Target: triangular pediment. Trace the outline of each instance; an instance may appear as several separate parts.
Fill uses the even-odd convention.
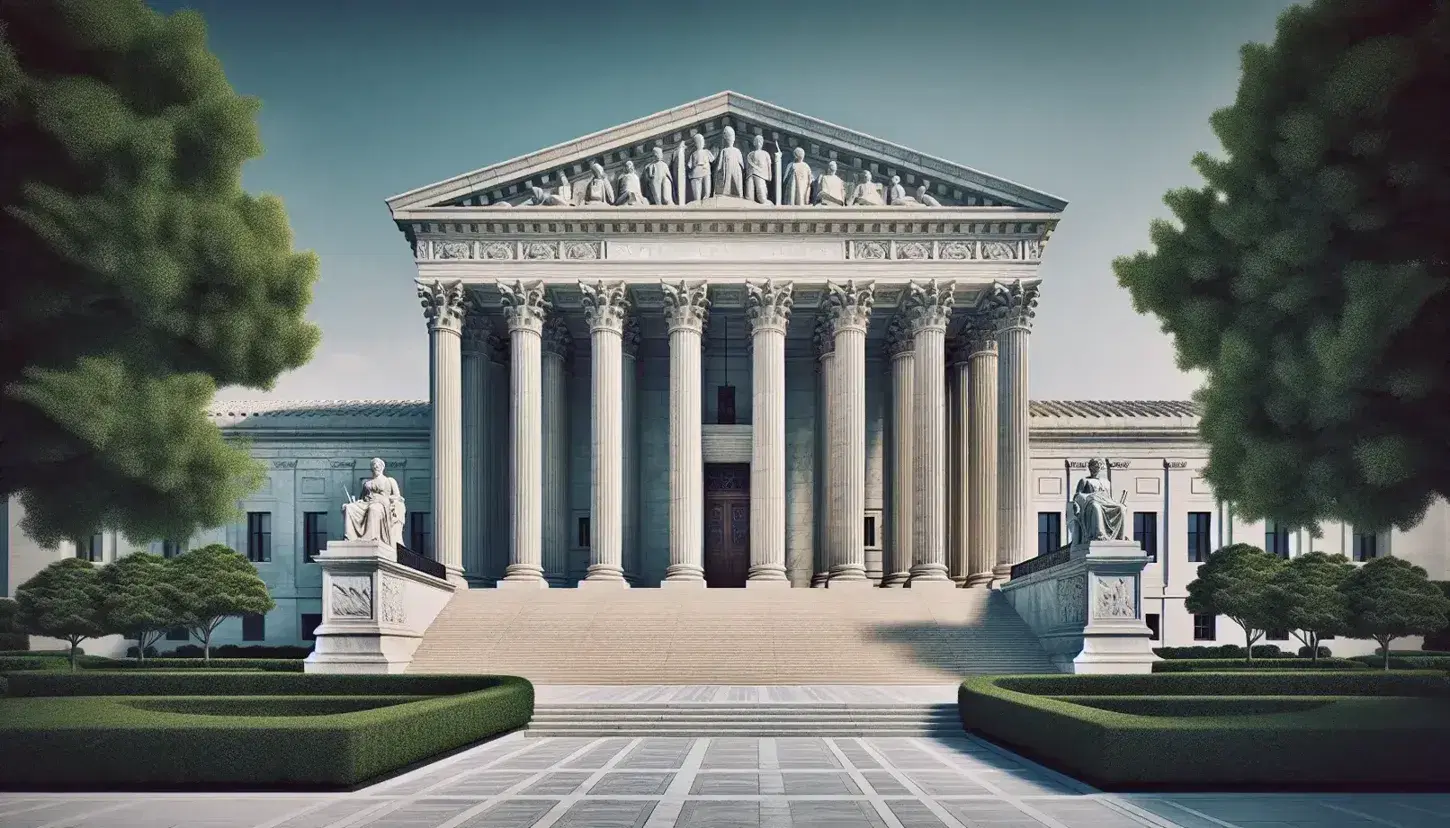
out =
[[[1039,212],[1059,212],[1067,206],[1064,200],[1019,184],[735,93],[727,91],[593,134],[435,183],[387,199],[392,212],[438,207],[483,206],[532,206],[536,186],[549,194],[557,190],[560,173],[573,185],[571,203],[578,204],[580,187],[589,179],[594,162],[604,167],[608,181],[616,182],[630,161],[639,173],[653,159],[652,148],[661,146],[668,158],[694,134],[704,135],[708,147],[719,147],[727,126],[735,133],[737,146],[748,153],[755,135],[763,136],[768,152],[779,148],[785,165],[790,163],[795,148],[802,149],[815,177],[833,160],[847,187],[853,187],[869,171],[879,187],[898,174],[907,193],[915,194],[924,183],[929,194],[944,207],[1006,207]]]

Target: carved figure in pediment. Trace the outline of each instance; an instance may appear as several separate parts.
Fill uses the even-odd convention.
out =
[[[644,173],[644,192],[651,204],[673,206],[674,202],[673,188],[674,183],[670,165],[664,159],[663,147],[657,146],[651,149],[653,160],[646,167]]]
[[[888,204],[894,206],[913,206],[919,203],[915,198],[907,195],[903,186],[899,175],[893,175],[890,180],[888,200]]]
[[[716,158],[715,154],[706,148],[704,136],[696,132],[692,139],[693,149],[687,158],[688,201],[695,202],[712,196],[712,170]]]
[[[406,510],[405,503],[396,480],[384,474],[386,466],[383,460],[375,458],[371,461],[372,477],[364,482],[360,499],[352,496],[343,506],[345,521],[345,539],[350,540],[367,540],[376,541],[390,548],[401,542]]]
[[[761,204],[770,203],[769,184],[773,179],[773,161],[770,154],[763,149],[764,139],[760,134],[753,137],[753,148],[747,157],[747,175],[745,187],[745,198]]]
[[[614,190],[605,174],[603,166],[595,161],[591,166],[592,177],[584,186],[582,196],[582,204],[586,206],[612,206],[615,201]]]
[[[745,158],[739,149],[734,146],[735,136],[733,128],[726,126],[723,131],[723,139],[724,145],[718,153],[719,187],[716,194],[744,198],[746,194],[744,186]]]
[[[625,169],[618,179],[617,198],[617,204],[623,206],[642,206],[648,203],[643,194],[640,177],[636,171],[632,161],[626,160]]]
[[[929,180],[924,182],[917,187],[916,196],[916,200],[925,206],[932,207],[940,207],[941,203],[928,192],[930,184]]]
[[[555,191],[551,193],[546,188],[537,186],[532,188],[532,197],[521,206],[573,206],[572,188],[570,183],[563,171],[557,171],[556,176],[557,186]]]
[[[846,194],[844,181],[837,175],[838,165],[835,160],[831,160],[828,164],[826,172],[820,176],[816,183],[814,203],[819,205],[836,206],[843,206],[846,202]]]
[[[787,168],[784,175],[784,203],[793,206],[803,206],[808,204],[810,200],[812,173],[810,166],[804,161],[805,151],[802,147],[796,147],[793,151],[793,161]]]
[[[851,195],[848,206],[883,206],[886,204],[880,183],[873,182],[872,173],[868,170],[864,170]]]

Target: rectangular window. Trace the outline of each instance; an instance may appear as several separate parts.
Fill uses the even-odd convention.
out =
[[[190,637],[189,630],[184,627],[176,627],[169,630],[166,635],[166,640],[171,641],[188,641]]]
[[[103,562],[104,534],[96,533],[76,543],[76,557],[91,562]]]
[[[303,514],[304,520],[303,532],[304,538],[304,561],[308,563],[314,562],[315,556],[324,550],[328,541],[327,524],[328,512],[307,512]]]
[[[1205,562],[1210,554],[1211,544],[1210,532],[1211,524],[1211,512],[1189,512],[1187,516],[1187,545],[1188,561],[1193,562]]]
[[[1151,633],[1151,640],[1156,641],[1161,640],[1161,628],[1160,615],[1155,613],[1149,613],[1145,615],[1145,621]]]
[[[247,549],[248,559],[254,563],[271,561],[271,512],[247,512]]]
[[[1378,533],[1356,531],[1353,536],[1353,560],[1359,562],[1369,561],[1377,557],[1378,551]]]
[[[1204,614],[1193,616],[1194,641],[1212,641],[1216,640],[1216,615]]]
[[[322,617],[320,613],[301,613],[300,627],[301,639],[308,641],[314,641],[316,637],[315,632],[316,628],[321,624]]]
[[[419,555],[429,557],[431,552],[431,516],[429,512],[412,512],[409,516],[409,549]]]
[[[591,534],[590,517],[586,516],[578,517],[577,535],[578,539],[577,547],[585,549],[590,548]]]
[[[1135,512],[1133,518],[1133,538],[1140,546],[1151,562],[1157,562],[1158,512]]]
[[[1287,526],[1281,524],[1277,521],[1271,519],[1265,521],[1265,551],[1282,558],[1289,558],[1289,530]]]
[[[168,559],[176,557],[181,554],[181,542],[170,540],[164,540],[162,543],[162,551],[163,557]]]
[[[864,545],[869,548],[876,546],[876,520],[875,516],[866,516],[864,522]]]
[[[265,640],[265,615],[260,613],[247,613],[242,616],[242,641],[253,642]]]
[[[735,387],[731,385],[722,385],[717,387],[717,424],[735,425],[737,421],[736,415]]]
[[[1039,512],[1037,518],[1038,533],[1037,554],[1042,555],[1050,554],[1058,550],[1061,545],[1061,512],[1051,511],[1053,512]]]

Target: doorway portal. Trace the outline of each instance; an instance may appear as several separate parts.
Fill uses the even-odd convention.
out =
[[[705,485],[704,500],[704,577],[708,588],[743,588],[746,584],[749,566],[750,508],[749,498],[750,464],[706,464],[704,468]]]

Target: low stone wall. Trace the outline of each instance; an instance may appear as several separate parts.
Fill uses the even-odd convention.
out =
[[[1043,560],[1043,567],[1023,566],[1000,590],[1033,631],[1056,666],[1065,673],[1149,673],[1157,658],[1152,652],[1151,632],[1143,621],[1141,573],[1148,560],[1134,541],[1098,541],[1053,554],[1056,560]]]
[[[383,544],[366,541],[332,541],[316,559],[323,566],[323,622],[315,630],[316,644],[314,652],[306,659],[305,671],[321,673],[400,673],[406,670],[425,632],[452,597],[457,585],[398,563],[396,551]]]

